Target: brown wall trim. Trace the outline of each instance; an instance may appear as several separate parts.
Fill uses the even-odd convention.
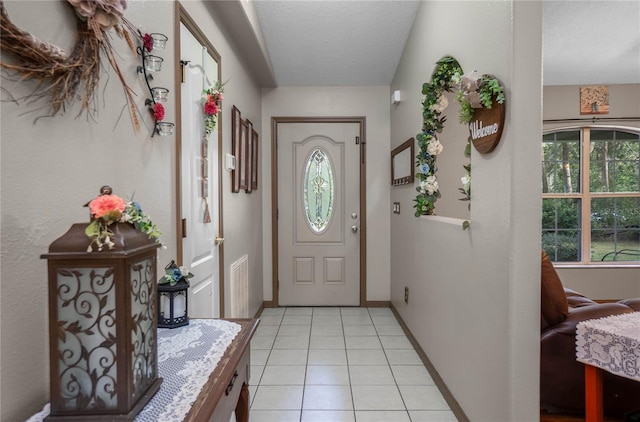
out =
[[[342,117],[338,116],[326,117],[299,117],[285,116],[285,117],[271,117],[271,176],[272,194],[271,198],[272,224],[272,301],[273,307],[279,306],[278,281],[278,231],[277,210],[278,200],[277,177],[277,128],[279,123],[358,123],[360,127],[360,206],[359,212],[361,217],[360,226],[360,306],[366,306],[367,279],[366,256],[367,222],[366,215],[366,117]]]
[[[274,308],[279,306],[274,302],[276,301],[263,301],[262,308]]]
[[[368,301],[364,303],[366,303],[366,307],[371,308],[390,308],[391,306],[391,302],[389,301]]]
[[[459,404],[442,379],[422,348],[413,335],[395,308],[391,302],[390,307],[396,317],[409,340],[415,349],[430,375],[459,422],[469,422],[469,418],[468,418]]]
[[[263,302],[259,308],[254,315],[253,319],[254,318],[259,318],[261,314],[265,307]]]

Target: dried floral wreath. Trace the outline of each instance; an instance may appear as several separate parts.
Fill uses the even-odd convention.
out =
[[[34,79],[40,82],[38,90],[27,97],[33,102],[48,96],[50,104],[50,116],[54,116],[78,98],[82,101],[78,116],[85,112],[91,117],[95,111],[95,91],[98,86],[101,69],[101,58],[103,53],[122,84],[127,105],[135,131],[139,130],[140,122],[133,99],[133,92],[126,82],[117,62],[112,43],[112,30],[120,37],[125,39],[132,51],[136,53],[133,38],[139,38],[142,43],[142,34],[123,15],[126,5],[126,0],[66,0],[74,9],[78,19],[77,39],[70,53],[19,28],[11,22],[2,0],[0,0],[0,29],[2,33],[0,44],[2,51],[18,59],[15,63],[0,62],[1,67],[20,76],[20,79]]]

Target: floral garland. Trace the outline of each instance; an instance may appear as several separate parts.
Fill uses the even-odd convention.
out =
[[[221,104],[224,98],[223,96],[224,84],[222,84],[218,81],[216,81],[213,86],[203,91],[203,96],[202,100],[205,126],[205,136],[209,136],[215,129],[217,122],[217,115],[221,108]]]
[[[92,240],[86,252],[93,252],[94,243],[98,251],[102,251],[105,246],[109,249],[115,248],[115,244],[112,240],[114,233],[110,230],[109,226],[114,223],[118,222],[131,224],[138,230],[146,234],[160,244],[160,237],[162,233],[152,221],[148,215],[144,214],[138,202],[126,201],[116,195],[111,194],[111,188],[105,186],[101,190],[101,195],[89,202],[88,204],[92,218],[91,222],[85,229],[85,234]]]
[[[425,96],[423,103],[423,123],[422,132],[416,135],[419,149],[416,159],[418,170],[415,177],[421,182],[416,189],[418,194],[415,200],[416,217],[423,215],[433,215],[435,208],[435,203],[441,196],[436,175],[437,170],[436,161],[437,156],[442,152],[443,148],[437,137],[437,133],[441,133],[447,116],[440,116],[449,103],[443,92],[452,92],[460,82],[463,72],[461,67],[454,57],[446,56],[438,61],[430,82],[424,83],[421,91]]]
[[[422,132],[416,136],[420,150],[416,157],[419,170],[416,176],[421,184],[416,188],[418,194],[415,200],[416,216],[434,214],[435,202],[441,197],[436,175],[436,158],[442,151],[442,146],[435,135],[442,132],[447,116],[441,116],[442,112],[448,105],[448,101],[444,95],[444,91],[456,93],[456,98],[460,105],[459,123],[469,124],[473,118],[476,109],[483,108],[491,108],[493,101],[503,104],[505,100],[504,91],[498,80],[490,75],[480,75],[475,71],[465,75],[456,59],[450,56],[446,56],[438,61],[432,76],[431,82],[423,84],[422,92],[425,96],[423,103],[423,125]],[[460,200],[471,201],[471,164],[462,166],[467,173],[461,178],[462,187],[458,189],[464,196]],[[469,135],[464,153],[466,157],[471,157],[471,137]],[[469,227],[469,222],[465,221],[463,225],[464,230]]]

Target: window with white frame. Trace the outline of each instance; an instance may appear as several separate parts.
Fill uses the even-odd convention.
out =
[[[554,262],[588,263],[618,261],[627,263],[631,261],[640,262],[640,128],[583,127],[550,131],[543,134],[542,167],[542,247]]]

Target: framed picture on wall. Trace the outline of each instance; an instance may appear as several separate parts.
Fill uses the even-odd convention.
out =
[[[246,184],[245,193],[252,193],[252,166],[253,160],[252,156],[253,154],[252,141],[253,125],[251,121],[247,119],[246,122],[247,126],[245,139],[246,145],[245,149],[246,153],[244,163],[245,176]]]
[[[241,138],[242,122],[240,110],[234,105],[232,108],[232,140],[231,153],[236,157],[236,167],[231,171],[232,189],[232,193],[238,193],[240,188],[240,176],[242,172],[241,169],[241,144],[242,136]]]
[[[241,120],[240,126],[239,159],[237,163],[237,167],[236,171],[239,172],[239,188],[246,190],[247,186],[246,170],[247,144],[247,133],[248,125],[246,120]]]
[[[251,177],[251,185],[253,190],[258,190],[258,134],[256,130],[252,130],[252,154]]]
[[[609,114],[609,93],[608,86],[584,86],[579,88],[580,98],[580,115],[591,114]]]

